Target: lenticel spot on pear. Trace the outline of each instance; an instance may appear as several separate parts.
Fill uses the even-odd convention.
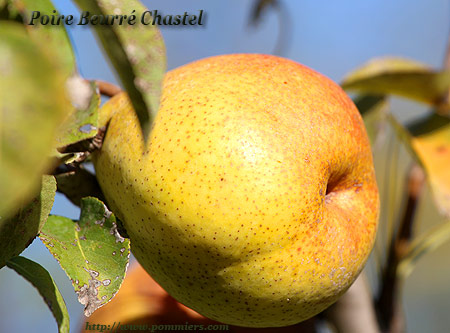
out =
[[[274,327],[291,325],[310,318],[335,302],[349,287],[361,271],[373,246],[377,225],[379,202],[370,147],[362,119],[354,104],[339,86],[324,76],[296,62],[273,56],[253,54],[237,54],[211,57],[185,65],[167,73],[164,80],[160,108],[148,141],[144,147],[138,121],[126,94],[118,94],[103,106],[100,117],[101,124],[109,122],[103,146],[94,156],[96,173],[110,207],[123,222],[131,241],[132,252],[143,267],[175,299],[207,317],[228,324],[252,327]]]

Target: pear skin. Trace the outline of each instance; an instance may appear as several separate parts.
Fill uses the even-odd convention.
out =
[[[306,321],[296,325],[280,328],[251,328],[234,326],[220,323],[207,318],[179,303],[157,284],[139,264],[134,262],[128,270],[127,275],[118,293],[113,300],[95,311],[90,317],[84,319],[81,325],[80,333],[90,333],[97,324],[117,328],[117,332],[135,332],[140,330],[154,331],[183,331],[184,326],[192,331],[209,330],[222,331],[232,333],[301,333],[315,332],[313,321]]]
[[[103,106],[101,121],[109,124],[103,146],[94,156],[97,177],[111,208],[123,222],[131,240],[132,252],[148,273],[175,299],[208,318],[232,325],[252,327],[277,327],[291,325],[310,318],[335,302],[350,286],[363,268],[373,246],[377,227],[379,200],[370,146],[361,116],[352,101],[339,86],[324,76],[296,62],[273,56],[253,54],[239,54],[212,57],[188,64],[166,73],[160,107],[147,143],[143,142],[137,118],[126,95],[117,95]]]

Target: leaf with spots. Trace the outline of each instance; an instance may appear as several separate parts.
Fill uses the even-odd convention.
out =
[[[166,69],[166,62],[164,41],[156,25],[143,25],[140,20],[146,9],[139,1],[95,0],[75,0],[82,10],[105,15],[136,15],[135,25],[128,24],[128,19],[124,20],[125,24],[96,25],[95,30],[124,87],[129,95],[141,126],[144,138],[148,137],[152,123],[158,111],[162,80]]]
[[[450,72],[446,71],[435,71],[423,64],[412,60],[400,58],[388,57],[374,59],[348,75],[341,84],[344,89],[370,94],[392,94],[397,95],[440,107],[444,109],[450,108],[445,97],[450,88]]]
[[[98,131],[98,110],[100,103],[100,96],[96,85],[94,81],[88,82],[76,75],[75,75],[67,80],[67,89],[74,108],[61,126],[56,139],[56,145],[58,148],[67,146],[85,140],[95,137]]]
[[[118,291],[124,278],[130,254],[130,242],[119,234],[115,217],[102,202],[95,198],[82,198],[80,220],[76,221],[60,216],[50,216],[39,237],[59,263],[71,280],[78,297],[79,302],[85,306],[84,315],[89,316],[98,308],[109,302]]]
[[[56,182],[54,176],[43,176],[40,193],[30,202],[24,204],[16,214],[9,218],[4,218],[0,217],[0,268],[4,266],[9,258],[19,255],[34,239],[38,234],[46,221],[53,205],[56,189]]]
[[[43,298],[56,320],[58,327],[58,332],[63,333],[68,333],[70,326],[70,318],[63,298],[57,286],[48,271],[39,264],[24,257],[19,256],[11,258],[7,262],[7,266],[14,270],[32,284],[38,291]]]
[[[57,129],[62,121],[67,110],[67,103],[64,87],[65,78],[41,49],[28,35],[22,24],[10,21],[0,23],[0,154],[1,158],[0,167],[0,216],[5,217],[14,215],[24,201],[31,199],[39,188],[41,177],[51,166],[51,161],[48,157],[51,153]]]

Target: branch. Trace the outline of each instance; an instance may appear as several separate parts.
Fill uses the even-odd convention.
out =
[[[80,206],[82,197],[92,196],[95,197],[104,202],[106,202],[106,200],[95,176],[81,166],[73,167],[69,165],[65,165],[59,168],[60,173],[55,174],[57,181],[57,191],[64,194],[74,205]]]
[[[380,294],[377,302],[377,306],[379,321],[383,329],[393,333],[398,332],[404,332],[404,322],[399,299],[399,282],[397,276],[397,269],[400,262],[407,252],[410,244],[412,233],[412,229],[418,202],[420,198],[425,180],[425,175],[422,169],[417,165],[413,165],[408,175],[407,192],[408,193],[406,206],[403,218],[396,236],[392,240],[387,262],[382,281]]]
[[[380,331],[376,318],[372,296],[367,283],[367,277],[363,271],[350,288],[330,309],[327,313],[328,318],[335,327],[337,332],[354,333],[364,332],[367,333],[379,333]]]
[[[95,80],[95,82],[99,88],[100,94],[104,95],[105,96],[112,97],[122,92],[123,90],[118,86],[108,82],[100,80]]]
[[[449,115],[450,110],[448,109],[450,104],[450,88],[445,95],[443,97],[442,102],[438,107],[438,112]],[[446,53],[444,58],[443,67],[444,70],[450,71],[450,33],[449,36],[447,44],[447,48]],[[439,106],[442,105],[444,106]]]
[[[444,59],[443,68],[449,70],[450,70],[450,33],[448,38],[446,54]]]

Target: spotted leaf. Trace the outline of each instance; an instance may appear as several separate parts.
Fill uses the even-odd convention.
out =
[[[39,237],[59,263],[71,280],[78,297],[79,302],[85,306],[84,315],[89,316],[98,308],[110,301],[118,291],[125,275],[130,252],[130,245],[129,240],[122,237],[118,231],[115,217],[98,198],[82,198],[80,220],[76,221],[60,216],[50,216]]]

